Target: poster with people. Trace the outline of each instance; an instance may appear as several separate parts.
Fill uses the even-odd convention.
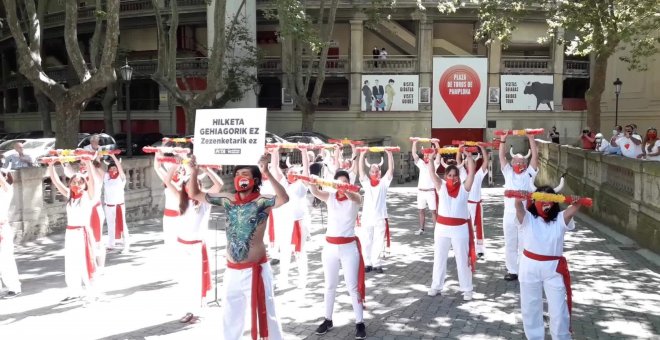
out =
[[[487,58],[475,57],[460,58],[446,57],[434,57],[433,66],[432,123],[432,128],[486,128],[487,95]]]
[[[501,110],[526,111],[552,111],[554,108],[554,87],[552,75],[500,75],[500,86],[502,90],[501,101]]]
[[[263,154],[265,146],[266,108],[238,108],[236,109],[205,109],[196,111],[194,138],[194,153],[199,164],[228,165],[256,165]]]
[[[418,95],[419,75],[362,75],[361,99],[361,111],[418,111],[418,107],[419,99]]]

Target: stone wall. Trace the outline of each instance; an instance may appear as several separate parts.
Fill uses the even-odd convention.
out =
[[[567,173],[564,194],[573,194],[586,196],[594,198],[593,208],[584,208],[583,212],[600,221],[617,231],[633,239],[640,245],[660,254],[660,162],[643,161],[611,155],[605,155],[572,147],[538,141],[540,156],[540,172],[536,179],[536,185],[544,184],[555,185],[563,173]]]

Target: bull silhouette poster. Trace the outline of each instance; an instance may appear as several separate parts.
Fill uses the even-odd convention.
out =
[[[437,57],[433,61],[433,86],[432,105],[433,109],[432,128],[486,128],[487,93],[487,58],[459,58]]]
[[[501,75],[500,83],[501,89],[501,110],[522,111],[554,111],[554,106],[553,97],[554,87],[552,75]]]

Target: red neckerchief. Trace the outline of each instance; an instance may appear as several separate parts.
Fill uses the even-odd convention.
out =
[[[260,193],[258,192],[253,192],[249,193],[245,199],[241,198],[240,194],[238,191],[235,195],[235,199],[234,203],[238,205],[241,205],[246,204],[260,197]]]
[[[81,192],[77,194],[73,193],[73,191],[71,191],[71,198],[75,200],[80,199],[82,197],[83,193],[84,192]]]
[[[380,181],[379,179],[375,179],[370,177],[370,183],[372,187],[374,187],[378,186]]]
[[[108,174],[110,179],[114,179],[113,180],[119,177],[119,172],[115,172],[115,174],[113,175],[109,172]]]
[[[457,197],[460,189],[460,183],[453,184],[455,185],[451,187],[450,188],[448,180],[447,182],[446,180],[446,185],[448,194],[450,197],[455,198]]]
[[[340,202],[348,199],[348,195],[347,197],[344,193],[342,198],[341,196],[340,198],[339,192],[337,192],[335,193],[337,201],[339,201]]]

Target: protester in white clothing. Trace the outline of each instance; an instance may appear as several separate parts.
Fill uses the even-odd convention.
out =
[[[642,149],[642,154],[637,157],[639,158],[652,161],[660,161],[660,141],[657,135],[657,130],[654,128],[649,128],[646,133],[646,138],[643,144]]]
[[[561,212],[558,203],[533,201],[527,209],[523,200],[516,199],[515,203],[516,215],[516,222],[521,231],[524,247],[523,255],[521,256],[519,273],[521,309],[524,329],[527,339],[534,340],[545,340],[545,330],[543,312],[543,292],[545,292],[550,319],[549,324],[550,333],[553,340],[559,340],[570,339],[570,318],[572,303],[572,296],[570,286],[570,276],[567,263],[563,253],[564,233],[575,228],[573,217],[579,210],[580,204],[573,204]],[[537,192],[543,193],[554,194],[554,190],[548,186],[538,187]]]
[[[21,295],[22,291],[15,259],[14,254],[14,233],[13,229],[9,223],[9,212],[14,194],[13,187],[13,177],[8,169],[0,169],[0,289],[4,283],[8,290],[3,299],[9,299]]]
[[[90,216],[96,189],[94,180],[86,180],[82,174],[75,174],[70,180],[68,186],[63,185],[51,162],[48,169],[52,183],[63,196],[68,197],[66,205],[67,225],[65,236],[65,279],[68,290],[68,296],[60,302],[64,304],[78,301],[84,293],[82,287],[86,288],[87,298],[95,298],[92,286],[96,265],[92,242],[93,236],[90,226]],[[88,168],[92,168],[91,159],[85,161]]]
[[[479,146],[483,160],[482,162],[482,166],[475,171],[474,182],[472,188],[469,193],[468,205],[471,221],[476,238],[476,251],[479,258],[483,257],[485,249],[484,239],[483,212],[482,206],[481,191],[483,180],[488,175],[488,168],[489,158],[488,151],[483,146]],[[459,171],[462,179],[467,178],[467,172],[464,167],[460,167]],[[457,163],[462,164],[462,152],[457,152]]]
[[[447,260],[450,247],[454,250],[460,287],[464,300],[471,300],[473,288],[472,283],[472,275],[470,267],[474,270],[476,259],[476,254],[474,246],[474,239],[468,209],[469,192],[473,186],[475,174],[475,163],[470,154],[466,159],[468,171],[465,181],[461,183],[458,168],[454,165],[449,165],[445,170],[444,179],[442,179],[434,172],[432,163],[427,164],[429,172],[433,172],[431,177],[439,198],[438,211],[434,234],[434,257],[432,283],[428,295],[435,296],[443,290],[447,269]],[[433,152],[430,156],[430,162],[434,161],[437,154]]]
[[[126,212],[124,192],[127,181],[125,173],[119,161],[114,154],[110,154],[113,162],[108,165],[107,172],[104,177],[103,183],[104,199],[104,208],[108,230],[108,238],[107,247],[110,251],[115,248],[115,243],[117,239],[122,239],[123,243],[123,248],[122,252],[125,254],[129,253],[130,249],[129,231],[126,221]]]
[[[499,149],[499,155],[501,170],[504,176],[505,182],[504,189],[534,191],[534,179],[538,172],[538,150],[533,135],[527,135],[530,146],[530,152],[525,156],[517,154],[512,157],[511,163],[509,163],[506,157],[506,136],[501,136],[501,141]],[[515,220],[515,199],[504,197],[504,204],[503,227],[505,242],[505,263],[507,271],[504,277],[505,281],[513,281],[518,279],[518,266],[520,253],[522,252],[522,245],[518,229]],[[528,167],[527,159],[531,154],[531,159]]]
[[[286,170],[287,176],[285,176],[280,168],[276,167],[272,173],[274,180],[279,182],[286,191],[289,201],[278,208],[278,220],[275,226],[276,230],[282,230],[277,234],[282,235],[282,242],[280,242],[280,273],[278,279],[278,289],[287,289],[289,285],[289,273],[292,253],[296,260],[298,275],[298,288],[303,289],[307,286],[308,258],[306,245],[309,234],[309,213],[307,203],[307,188],[300,179],[296,179],[291,176],[304,174],[309,177],[309,158],[303,157],[303,166],[296,166],[292,165]],[[271,154],[271,164],[279,164],[279,148],[274,148],[269,150]],[[305,148],[301,145],[301,150],[304,154]]]
[[[175,247],[177,242],[176,229],[181,224],[180,219],[181,215],[179,211],[179,192],[174,192],[168,188],[166,179],[168,171],[165,170],[159,159],[163,157],[162,153],[158,152],[154,154],[154,169],[157,175],[163,183],[165,201],[162,221],[163,233],[163,239],[165,247],[165,252],[166,256],[173,255],[175,251]],[[173,175],[170,181],[174,186],[180,188],[184,176],[185,178],[185,169],[174,164],[169,164],[167,169],[174,168],[179,168]]]
[[[429,153],[424,153],[422,158],[420,159],[417,153],[417,140],[413,140],[412,147],[412,156],[415,164],[419,170],[419,175],[417,189],[417,205],[419,217],[419,230],[414,234],[420,235],[424,232],[426,223],[425,216],[425,209],[427,208],[431,211],[434,222],[436,219],[436,211],[437,209],[436,194],[428,167],[425,165],[429,163]],[[433,166],[433,173],[435,173],[440,165],[440,157],[437,157],[435,161],[431,163]],[[437,150],[439,147],[439,142],[434,140],[433,145]]]
[[[393,178],[393,171],[394,165],[392,151],[386,151],[388,162],[388,170],[383,177],[381,172],[382,160],[381,156],[381,164],[369,164],[365,159],[366,152],[361,152],[359,156],[358,169],[361,184],[364,191],[364,200],[360,227],[357,234],[360,239],[363,249],[365,268],[365,272],[369,273],[372,269],[377,273],[383,273],[382,263],[386,247],[390,241],[389,227],[387,209],[387,192]],[[364,169],[366,165],[369,169],[368,176]]]
[[[203,203],[222,206],[227,212],[227,268],[224,274],[222,330],[222,339],[240,339],[245,328],[245,316],[250,307],[252,316],[251,329],[253,339],[262,338],[272,340],[280,340],[284,338],[281,326],[275,310],[275,306],[271,268],[267,258],[266,247],[263,241],[268,213],[271,208],[280,206],[288,201],[287,193],[277,181],[271,181],[277,196],[262,196],[259,191],[261,183],[261,174],[265,173],[271,179],[273,175],[269,171],[267,157],[263,156],[259,161],[259,167],[241,165],[234,167],[234,183],[235,193],[222,192],[215,194],[203,194],[198,187],[189,183],[187,187],[191,198]],[[196,162],[194,155],[190,162],[193,178],[197,176]]]
[[[359,193],[339,190],[334,193],[320,190],[314,185],[309,185],[311,193],[320,200],[326,202],[328,210],[328,227],[326,233],[326,241],[323,246],[322,256],[325,284],[325,317],[323,321],[317,328],[315,333],[321,335],[326,333],[333,328],[332,318],[337,287],[339,280],[339,271],[341,266],[343,271],[347,289],[350,295],[356,322],[356,339],[366,339],[366,328],[363,321],[363,305],[366,293],[364,263],[362,258],[359,238],[355,236],[355,228],[357,215],[362,198]],[[340,169],[333,178],[344,183],[349,184],[349,173]]]

